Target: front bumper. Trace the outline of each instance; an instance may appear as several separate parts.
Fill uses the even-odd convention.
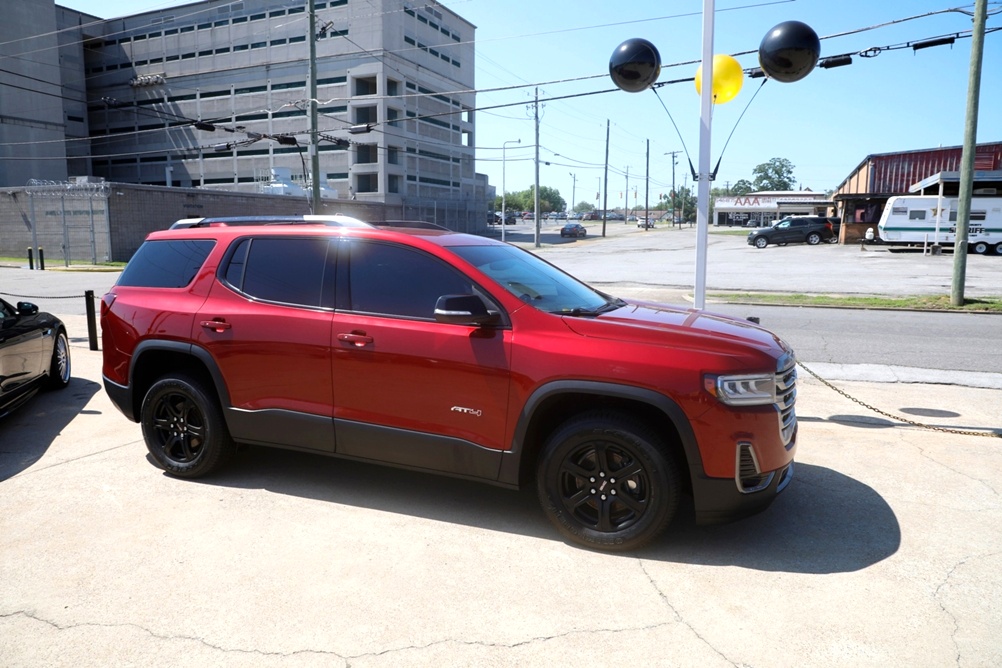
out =
[[[792,480],[794,471],[794,462],[790,461],[787,465],[776,471],[767,485],[754,492],[742,492],[734,479],[699,477],[692,479],[696,523],[701,524],[715,524],[727,522],[750,516],[765,510],[781,492],[785,490]]]

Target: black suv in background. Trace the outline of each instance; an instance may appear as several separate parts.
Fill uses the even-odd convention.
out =
[[[789,243],[806,243],[810,245],[816,245],[824,241],[831,243],[837,242],[836,226],[839,222],[837,218],[833,218],[817,216],[800,216],[784,218],[770,227],[753,230],[748,233],[747,243],[763,249],[770,244],[783,246]]]

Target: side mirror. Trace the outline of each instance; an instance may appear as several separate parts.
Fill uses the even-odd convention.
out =
[[[485,303],[478,295],[443,295],[437,300],[434,315],[437,322],[473,326],[483,326],[495,324],[500,320],[499,314],[489,312]]]
[[[27,316],[34,315],[38,313],[38,306],[32,303],[23,301],[22,302],[18,302],[17,307],[18,315],[23,316]]]

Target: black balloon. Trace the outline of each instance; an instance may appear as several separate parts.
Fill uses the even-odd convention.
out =
[[[609,63],[609,73],[616,86],[627,92],[640,92],[648,88],[657,81],[660,74],[661,62],[658,50],[651,42],[640,38],[634,38],[625,41],[614,50]]]
[[[765,35],[759,47],[759,62],[762,69],[768,77],[784,82],[795,82],[807,76],[817,64],[820,54],[820,41],[816,32],[809,26],[801,22],[792,20],[778,24]]]

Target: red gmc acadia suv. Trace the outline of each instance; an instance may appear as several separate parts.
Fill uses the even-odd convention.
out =
[[[754,513],[766,507],[792,479],[797,430],[795,361],[791,349],[774,334],[750,322],[701,311],[619,299],[594,290],[531,253],[491,239],[431,229],[379,227],[344,217],[193,219],[149,235],[102,302],[104,388],[125,417],[140,423],[149,452],[168,473],[181,477],[199,477],[219,468],[241,443],[289,448],[470,478],[513,488],[534,482],[544,511],[567,539],[598,549],[630,550],[651,541],[670,525],[682,493],[693,496],[697,522],[718,522]]]

